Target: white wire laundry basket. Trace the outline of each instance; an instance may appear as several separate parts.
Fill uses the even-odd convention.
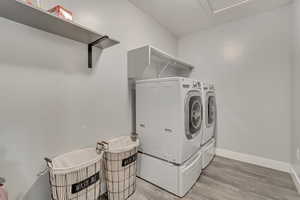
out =
[[[138,139],[128,136],[120,137],[107,141],[103,141],[98,143],[97,148],[100,151],[104,151],[104,171],[108,197],[109,200],[125,200],[129,198],[136,190],[136,183],[137,161],[137,156],[139,143]]]
[[[100,199],[101,191],[102,173],[103,165],[102,167],[103,158],[102,160],[103,153],[99,155],[95,149],[96,148],[86,148],[61,155],[52,159],[45,158],[46,161],[49,168],[49,178],[51,190],[52,200],[96,200]]]

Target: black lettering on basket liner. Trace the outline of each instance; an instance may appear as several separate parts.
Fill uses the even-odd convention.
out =
[[[138,154],[137,153],[129,157],[122,160],[122,167],[124,167],[136,161],[137,160],[137,156]]]
[[[78,193],[79,192],[83,190],[96,183],[100,178],[99,172],[97,173],[92,176],[91,176],[88,178],[78,183],[72,185],[72,194]]]

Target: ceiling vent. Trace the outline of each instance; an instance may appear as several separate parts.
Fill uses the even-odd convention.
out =
[[[207,2],[211,10],[214,14],[217,14],[224,11],[240,6],[250,2],[251,0],[207,0]]]

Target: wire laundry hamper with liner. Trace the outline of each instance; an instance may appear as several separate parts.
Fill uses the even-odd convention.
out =
[[[52,200],[96,200],[100,199],[101,191],[102,173],[103,175],[102,156],[104,154],[98,154],[95,148],[87,148],[68,153],[58,156],[53,159],[45,158],[49,169],[49,178],[51,190]]]
[[[123,136],[107,141],[98,142],[97,147],[98,151],[104,151],[104,171],[107,190],[109,200],[124,200],[130,197],[135,192],[136,188],[137,157],[139,142],[139,140],[133,137],[127,136]]]

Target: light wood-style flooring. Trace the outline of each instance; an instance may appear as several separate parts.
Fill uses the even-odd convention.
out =
[[[208,168],[204,170],[202,175],[197,182],[189,192],[182,200],[300,200],[300,195],[296,193],[296,189],[289,174],[282,172],[232,160],[220,157],[216,157]],[[181,199],[145,181],[138,179],[137,182],[137,191],[129,200],[174,200]]]

